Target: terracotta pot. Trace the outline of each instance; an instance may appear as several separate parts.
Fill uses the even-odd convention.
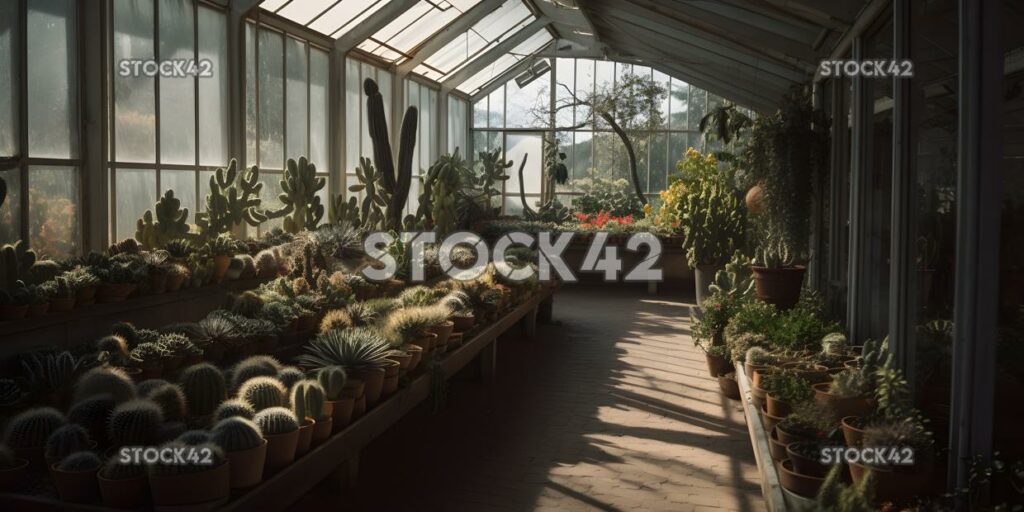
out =
[[[775,429],[770,430],[769,444],[769,448],[772,459],[777,462],[788,458],[788,454],[786,449],[787,445],[779,441]]]
[[[152,294],[164,294],[167,290],[167,286],[168,276],[165,272],[161,274],[149,274],[149,292]]]
[[[749,378],[753,379],[754,375],[757,370],[765,370],[769,367],[760,365],[753,365],[748,362],[744,362],[744,368],[745,372]]]
[[[26,317],[40,317],[46,315],[50,308],[50,302],[45,302],[47,303],[29,305]]]
[[[389,397],[395,393],[398,389],[400,370],[400,366],[398,362],[391,360],[387,360],[384,367],[385,373],[382,386],[382,394],[384,398]]]
[[[28,313],[29,307],[28,305],[0,305],[0,320],[5,321],[17,320],[20,319],[25,318]]]
[[[408,369],[408,373],[414,371],[421,363],[423,355],[423,350],[421,346],[409,344],[402,346],[402,350],[410,354],[411,358]]]
[[[274,435],[264,434],[264,438],[268,441],[266,458],[263,475],[264,480],[265,479],[291,464],[295,459],[297,447],[299,439],[299,429],[288,433]]]
[[[810,441],[814,439],[793,433],[788,432],[783,428],[779,425],[776,425],[776,429],[780,441],[787,445],[794,442],[806,441]]]
[[[221,464],[201,471],[171,475],[149,475],[149,481],[154,507],[165,507],[216,502],[229,498],[231,474],[229,460]]]
[[[809,368],[799,362],[792,362],[788,363],[784,363],[781,368],[793,369],[796,374],[801,378],[813,384],[827,382],[831,382],[831,377],[826,366],[816,365]]]
[[[732,371],[731,362],[725,357],[713,356],[705,352],[705,356],[710,374],[711,377],[718,377]]]
[[[101,496],[104,506],[121,509],[138,509],[148,502],[150,493],[147,475],[145,473],[133,478],[118,480],[105,479],[101,474],[97,476]]]
[[[759,409],[766,408],[767,392],[758,386],[751,384],[751,399],[755,406]]]
[[[182,274],[168,274],[166,281],[166,292],[176,292],[180,290],[186,280],[186,276]]]
[[[867,466],[853,462],[847,463],[854,484],[859,483],[866,475],[868,471],[873,472],[875,479],[874,489],[876,502],[880,503],[888,501],[899,503],[909,502],[914,496],[923,494],[928,491],[932,474],[931,465],[921,465],[904,468],[898,472],[882,467]]]
[[[769,393],[766,398],[766,403],[767,411],[770,415],[778,417],[785,417],[792,413],[793,411],[792,405],[788,402],[776,399]]]
[[[464,340],[464,333],[457,333],[453,332],[449,337],[448,344],[448,350],[451,351],[459,347],[463,344]]]
[[[858,418],[854,416],[848,416],[841,419],[841,428],[846,445],[851,447],[860,446],[865,432],[864,430],[856,427],[851,424],[851,422]]]
[[[258,485],[262,480],[267,451],[268,443],[265,438],[260,445],[249,449],[226,452],[226,456],[230,462],[230,488],[239,489],[249,488]]]
[[[14,466],[12,468],[0,470],[0,492],[12,492],[20,490],[27,482],[27,477],[30,464],[29,460],[22,458],[16,458]]]
[[[863,416],[868,414],[873,410],[873,405],[870,398],[861,396],[855,397],[841,397],[829,392],[830,383],[819,383],[812,386],[815,392],[815,399],[817,403],[825,405],[834,410],[837,417],[841,418],[849,416]]]
[[[760,410],[763,424],[766,431],[770,431],[774,430],[778,423],[782,421],[785,417],[774,416],[768,413],[766,407],[762,407],[758,410]]]
[[[59,497],[63,501],[74,503],[94,503],[99,501],[100,497],[97,476],[98,469],[86,471],[64,471],[57,468],[57,464],[52,464],[51,469],[51,475]]]
[[[786,446],[787,456],[792,463],[793,470],[800,475],[824,478],[832,466],[822,464],[819,460],[820,456],[810,457],[804,455],[799,452],[799,447],[807,442],[798,442],[796,443],[791,443]],[[818,443],[811,443],[816,446]]]
[[[71,311],[75,305],[75,297],[70,297],[68,298],[50,298],[50,313],[55,313]]]
[[[824,481],[824,478],[802,475],[794,471],[791,460],[786,460],[776,463],[780,484],[786,489],[793,493],[803,497],[814,498]]]
[[[76,291],[76,304],[80,306],[90,305],[94,304],[96,300],[95,297],[99,287],[93,284],[92,286],[82,287]]]
[[[27,447],[13,448],[14,453],[16,458],[27,460],[29,463],[28,471],[34,473],[47,471],[49,467],[45,459],[45,446]]]
[[[856,370],[860,368],[860,362],[855,359],[851,359],[853,360],[848,360],[843,363],[844,369],[847,369]]]
[[[428,328],[428,332],[436,335],[435,346],[442,354],[447,351],[448,340],[454,328],[454,323],[449,320],[438,325],[432,326]]]
[[[320,445],[329,438],[333,429],[333,418],[325,412],[325,417],[316,420],[313,432],[311,446],[314,448]]]
[[[213,257],[214,264],[213,275],[213,283],[221,283],[224,279],[232,257],[228,255],[218,255]]]
[[[806,267],[802,266],[774,269],[763,267],[751,266],[754,275],[757,298],[764,302],[775,305],[779,310],[788,310],[795,306],[799,300],[801,289]]]
[[[723,395],[733,400],[741,400],[740,390],[737,381],[732,377],[728,377],[724,375],[720,375],[718,378],[718,382]]]
[[[309,452],[312,443],[312,439],[315,425],[315,420],[306,416],[301,422],[295,451],[295,458],[300,458]]]
[[[407,372],[413,356],[407,352],[400,350],[390,350],[387,356],[388,359],[396,362],[399,364],[400,372],[403,373]]]
[[[457,315],[450,318],[453,324],[453,332],[458,333],[463,333],[472,329],[475,323],[475,317],[471,313],[467,315]]]
[[[335,433],[339,432],[348,426],[351,422],[353,409],[356,398],[344,398],[331,402],[333,409],[331,415],[332,432]]]
[[[751,377],[751,384],[752,388],[757,388],[763,390],[761,384],[762,380],[766,373],[768,369],[766,368],[756,368]],[[762,394],[766,395],[766,391]]]
[[[358,419],[364,415],[367,409],[367,402],[366,395],[364,394],[356,399],[353,407],[352,420],[354,421]]]
[[[421,337],[410,341],[410,344],[422,347],[423,357],[426,358],[430,357],[433,351],[437,334],[429,333]]]
[[[385,369],[376,367],[362,367],[349,370],[349,375],[363,381],[365,385],[365,394],[367,407],[372,407],[378,403],[381,397],[385,374]]]
[[[99,303],[113,303],[125,301],[130,294],[134,291],[137,285],[134,283],[102,283],[99,287],[96,293],[96,298]]]

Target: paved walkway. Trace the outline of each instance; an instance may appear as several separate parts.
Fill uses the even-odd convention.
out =
[[[434,416],[422,407],[363,451],[359,483],[354,491],[338,496],[319,489],[293,508],[300,511],[323,505],[336,510],[425,511],[663,510],[668,511],[733,510],[764,510],[751,448],[741,408],[718,393],[717,382],[708,377],[703,355],[691,342],[685,304],[662,296],[651,296],[638,289],[590,287],[561,290],[555,300],[555,325],[541,326],[537,341],[504,340],[499,344],[498,383],[489,389],[467,379],[452,382],[444,410]]]

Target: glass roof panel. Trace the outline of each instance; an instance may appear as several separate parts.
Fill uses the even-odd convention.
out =
[[[404,60],[409,53],[468,10],[480,2],[480,0],[422,0],[411,8],[404,12],[375,34],[359,45],[359,48],[393,62]]]
[[[443,79],[464,66],[495,45],[508,38],[533,21],[535,17],[526,5],[520,0],[507,0],[502,6],[482,19],[447,45],[426,59],[423,64],[432,70]]]
[[[305,25],[311,20],[332,6],[338,0],[292,0],[281,7],[276,13],[290,20],[300,24]]]
[[[501,56],[455,88],[468,94],[474,94],[482,87],[521,61],[528,58],[549,44],[553,39],[550,33],[545,29],[541,29],[529,38],[515,47],[512,51]]]
[[[388,4],[392,0],[265,0],[259,5],[262,9],[273,12],[285,18],[329,36],[337,38],[342,36],[374,13]]]

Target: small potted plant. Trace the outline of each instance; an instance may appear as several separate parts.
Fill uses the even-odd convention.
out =
[[[406,307],[389,314],[384,321],[381,329],[391,347],[401,349],[407,344],[419,346],[422,350],[424,357],[430,357],[435,349],[438,335],[430,331],[431,327],[437,324],[439,320],[445,317],[444,312],[435,308],[423,307]]]
[[[735,374],[735,370],[731,370],[724,373],[719,374],[717,378],[718,378],[719,385],[723,395],[733,400],[740,400],[741,398],[738,382],[736,381]]]
[[[245,269],[245,264],[239,255],[234,255],[231,259],[225,273],[225,278],[230,281],[232,281],[240,279],[242,274]]]
[[[136,464],[131,461],[122,461],[118,453],[109,458],[100,470],[97,476],[100,492],[104,505],[120,509],[136,509],[147,503],[149,499],[149,487],[145,466],[141,464]]]
[[[139,344],[130,351],[129,355],[132,366],[140,369],[139,381],[158,378],[163,374],[164,368],[164,360],[168,358],[168,354],[164,348],[157,342],[144,342]]]
[[[834,410],[839,418],[854,416],[864,416],[872,412],[873,406],[871,398],[872,390],[869,381],[860,370],[845,370],[832,376],[831,382],[814,384],[815,399],[820,403],[828,406]]]
[[[316,378],[323,389],[325,395],[324,399],[323,414],[330,417],[331,430],[328,434],[341,430],[350,423],[355,402],[355,398],[343,396],[343,392],[348,380],[347,375],[343,367],[334,365],[321,368],[316,372]]]
[[[821,440],[829,438],[836,429],[836,423],[833,412],[812,401],[806,401],[794,406],[793,413],[781,420],[775,427],[780,442],[787,445],[793,442],[809,440]]]
[[[59,411],[51,407],[35,407],[22,412],[10,420],[5,430],[4,443],[14,451],[16,457],[28,460],[32,470],[45,471],[46,465],[44,454],[46,443],[51,434],[66,423],[66,417]]]
[[[729,348],[724,345],[712,345],[703,347],[710,375],[716,378],[732,371],[730,360],[731,354]]]
[[[96,300],[95,297],[100,283],[99,279],[90,268],[83,266],[78,266],[60,275],[61,277],[66,278],[70,286],[74,289],[76,306],[82,306],[94,304]]]
[[[912,455],[914,464],[901,464],[888,457],[883,457],[884,461],[878,461],[871,463],[850,461],[849,466],[854,483],[860,483],[868,472],[873,474],[875,481],[875,494],[878,501],[906,502],[915,496],[926,492],[931,479],[933,440],[920,418],[915,416],[899,418],[887,418],[873,423],[864,429],[863,444],[864,448],[878,448],[897,456]]]
[[[225,277],[234,255],[240,252],[244,252],[244,248],[240,247],[239,242],[227,235],[223,235],[214,239],[207,243],[206,248],[209,255],[213,260],[213,271],[212,278],[214,283],[219,283],[223,281]]]
[[[96,449],[96,443],[90,439],[89,435],[85,428],[80,425],[72,423],[68,423],[58,428],[48,437],[44,454],[45,459],[48,467],[54,465],[73,453],[83,451],[90,451]]]
[[[190,276],[189,270],[186,265],[179,263],[168,263],[167,268],[166,290],[169,292],[175,292],[180,290],[185,283],[189,280]]]
[[[160,461],[147,467],[154,508],[206,504],[213,505],[227,500],[230,495],[230,465],[222,449],[214,443],[205,443],[189,447],[179,441],[173,441],[160,446],[163,448],[184,450],[188,447],[198,455],[197,460],[183,464],[178,461],[167,463]]]
[[[292,463],[295,457],[298,443],[300,424],[294,413],[285,407],[271,407],[255,413],[254,421],[259,427],[264,437],[267,441],[267,454],[264,469],[264,478],[274,474]]]
[[[59,276],[54,279],[40,285],[41,290],[47,295],[50,306],[49,310],[54,313],[71,311],[74,307],[75,303],[75,291],[70,282],[66,277]]]
[[[313,445],[314,437],[319,429],[321,443],[325,437],[324,432],[329,433],[331,428],[318,429],[318,421],[324,417],[323,412],[325,394],[323,389],[317,380],[310,379],[297,382],[291,390],[290,404],[300,424],[298,441],[295,456],[300,457],[306,454]]]
[[[344,367],[348,375],[364,382],[367,405],[371,407],[379,401],[383,388],[385,373],[384,366],[387,361],[387,353],[390,348],[387,341],[375,332],[366,328],[355,328],[342,331],[332,330],[313,339],[306,348],[307,353],[300,355],[297,359],[300,364],[308,368],[315,369],[336,365]]]
[[[109,267],[97,269],[97,276],[101,281],[96,294],[97,302],[104,303],[123,302],[137,287],[137,277],[134,271],[128,263],[113,262]]]
[[[95,453],[87,451],[80,451],[69,455],[58,463],[54,463],[51,467],[51,472],[58,495],[62,501],[74,503],[93,503],[98,502],[100,497],[97,476],[98,472],[102,465],[102,461]]]
[[[228,459],[231,463],[230,486],[235,489],[243,489],[253,487],[262,481],[268,443],[263,437],[258,425],[252,421],[243,417],[233,416],[221,420],[213,427],[211,437],[212,441],[224,450]]]
[[[0,492],[14,492],[20,490],[26,483],[26,478],[28,473],[29,463],[27,459],[16,457],[14,451],[6,445],[0,445]]]
[[[29,311],[29,298],[27,290],[23,282],[18,281],[17,285],[12,290],[4,290],[0,289],[0,320],[4,320],[8,321],[21,319],[26,317]]]
[[[169,254],[163,250],[156,250],[158,251],[146,252],[143,257],[147,268],[148,288],[149,293],[154,294],[164,294],[167,290],[167,284],[170,266],[168,262]]]
[[[767,239],[757,253],[751,267],[755,281],[755,288],[758,299],[775,306],[780,310],[787,310],[793,308],[799,300],[806,267],[795,263],[795,258],[789,248],[781,237],[772,236]]]

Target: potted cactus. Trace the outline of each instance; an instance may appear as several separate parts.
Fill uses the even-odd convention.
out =
[[[73,453],[84,451],[93,451],[98,444],[91,440],[86,429],[80,425],[72,423],[67,423],[54,431],[47,439],[44,456],[48,468]]]
[[[231,262],[234,255],[245,250],[235,239],[228,235],[221,235],[207,243],[206,248],[213,260],[213,274],[212,278],[214,283],[219,283],[223,281],[225,277]]]
[[[41,290],[45,293],[48,298],[50,306],[49,310],[54,313],[71,311],[74,307],[75,303],[75,291],[67,277],[58,276],[54,279],[40,285]]]
[[[392,348],[403,348],[406,344],[418,346],[422,349],[424,357],[430,357],[438,346],[439,335],[431,331],[431,328],[446,321],[447,314],[444,309],[433,307],[415,306],[400,309],[389,314],[385,320],[381,329]],[[450,330],[446,332],[450,334]]]
[[[30,463],[27,459],[16,457],[14,451],[6,445],[0,445],[0,492],[11,492],[19,490],[25,485]]]
[[[217,444],[205,443],[189,447],[178,440],[162,444],[160,448],[177,449],[191,448],[199,456],[199,460],[183,464],[179,461],[164,462],[160,461],[148,467],[148,476],[154,508],[206,504],[212,505],[220,503],[228,499],[230,495],[230,464],[223,451]]]
[[[27,287],[23,282],[18,281],[15,287],[9,290],[0,289],[0,320],[10,321],[24,318],[28,315],[29,309],[29,299]]]
[[[751,266],[755,281],[755,288],[758,299],[762,301],[773,305],[780,310],[788,310],[795,306],[799,300],[806,267],[795,263],[795,257],[791,250],[782,237],[771,235],[763,244],[756,254]]]
[[[722,270],[737,249],[742,247],[746,230],[745,208],[739,196],[731,186],[721,180],[709,179],[696,180],[692,185],[694,189],[686,194],[682,208],[683,213],[680,226],[684,231],[683,248],[686,253],[688,264],[695,271],[696,299],[701,307],[717,272]]]
[[[123,302],[136,290],[138,278],[131,262],[123,261],[111,261],[107,266],[96,269],[97,276],[101,281],[96,293],[96,300],[101,303]]]
[[[82,306],[95,304],[95,298],[100,282],[99,278],[88,268],[83,266],[79,266],[62,274],[61,277],[66,278],[69,284],[73,289],[75,294],[75,302],[76,306]]]
[[[255,417],[256,411],[247,401],[235,398],[227,400],[220,404],[214,412],[211,419],[214,424],[219,421],[231,417],[240,417],[251,420]]]
[[[136,388],[131,378],[123,369],[112,367],[99,367],[90,370],[81,376],[76,384],[73,399],[73,403],[78,403],[90,397],[106,395],[111,399],[118,403],[136,398]]]
[[[188,267],[180,263],[169,263],[167,266],[166,291],[169,292],[175,292],[180,290],[185,283],[190,277],[190,273]]]
[[[230,484],[233,489],[245,489],[259,484],[262,480],[267,451],[268,442],[262,436],[259,426],[251,420],[242,417],[234,416],[220,420],[212,429],[211,440],[225,451],[226,456],[231,464]]]
[[[113,447],[151,445],[159,438],[161,427],[163,423],[163,411],[155,402],[145,399],[136,399],[118,405],[113,411],[108,421],[107,436]]]
[[[164,348],[158,342],[144,342],[139,344],[130,351],[130,359],[133,366],[141,370],[139,380],[159,378],[163,374],[165,366],[165,359],[168,359],[168,354]]]
[[[298,362],[308,368],[316,369],[336,365],[344,367],[349,376],[357,378],[365,383],[366,402],[371,407],[379,401],[383,388],[385,373],[384,366],[387,362],[388,342],[375,332],[366,328],[355,328],[342,331],[334,330],[318,336],[306,346],[307,353],[297,357]]]
[[[100,446],[106,446],[108,442],[107,437],[107,425],[108,419],[117,404],[109,395],[103,394],[86,398],[74,404],[69,410],[67,415],[68,421],[85,427],[90,438]]]
[[[213,413],[227,396],[226,383],[223,373],[216,367],[207,362],[187,367],[182,372],[179,378],[179,383],[185,395],[187,401],[189,412],[193,417],[205,417]]]
[[[11,419],[6,428],[4,439],[4,443],[13,450],[16,456],[29,461],[31,471],[43,471],[46,466],[44,454],[46,443],[51,434],[66,423],[66,419],[62,413],[52,407],[39,407],[26,410]]]
[[[344,368],[340,366],[326,366],[316,371],[316,378],[324,391],[324,398],[323,415],[331,417],[332,431],[337,432],[343,429],[350,423],[356,398],[344,396],[344,391],[348,378]]]
[[[289,409],[282,407],[271,407],[255,413],[254,421],[259,427],[264,437],[267,441],[267,454],[264,469],[264,479],[292,463],[295,457],[298,443],[300,424],[294,413]]]
[[[97,475],[100,493],[105,506],[121,509],[137,509],[149,501],[149,487],[145,467],[140,464],[136,464],[131,461],[123,462],[117,453],[108,459]]]
[[[316,379],[302,380],[294,385],[291,391],[290,404],[300,424],[298,441],[295,456],[300,457],[306,454],[313,444],[314,434],[320,433],[319,441],[322,442],[326,437],[323,432],[330,433],[330,426],[326,426],[326,430],[319,428],[318,421],[326,421],[323,414],[323,407],[325,396],[324,390]]]
[[[80,451],[69,455],[51,466],[51,472],[57,493],[61,500],[74,503],[93,503],[98,502],[100,497],[97,476],[102,464],[101,459],[94,453],[86,451]]]
[[[258,412],[271,407],[280,407],[285,405],[286,390],[281,382],[274,377],[262,376],[257,376],[244,382],[239,389],[237,396],[252,405],[254,409]]]

